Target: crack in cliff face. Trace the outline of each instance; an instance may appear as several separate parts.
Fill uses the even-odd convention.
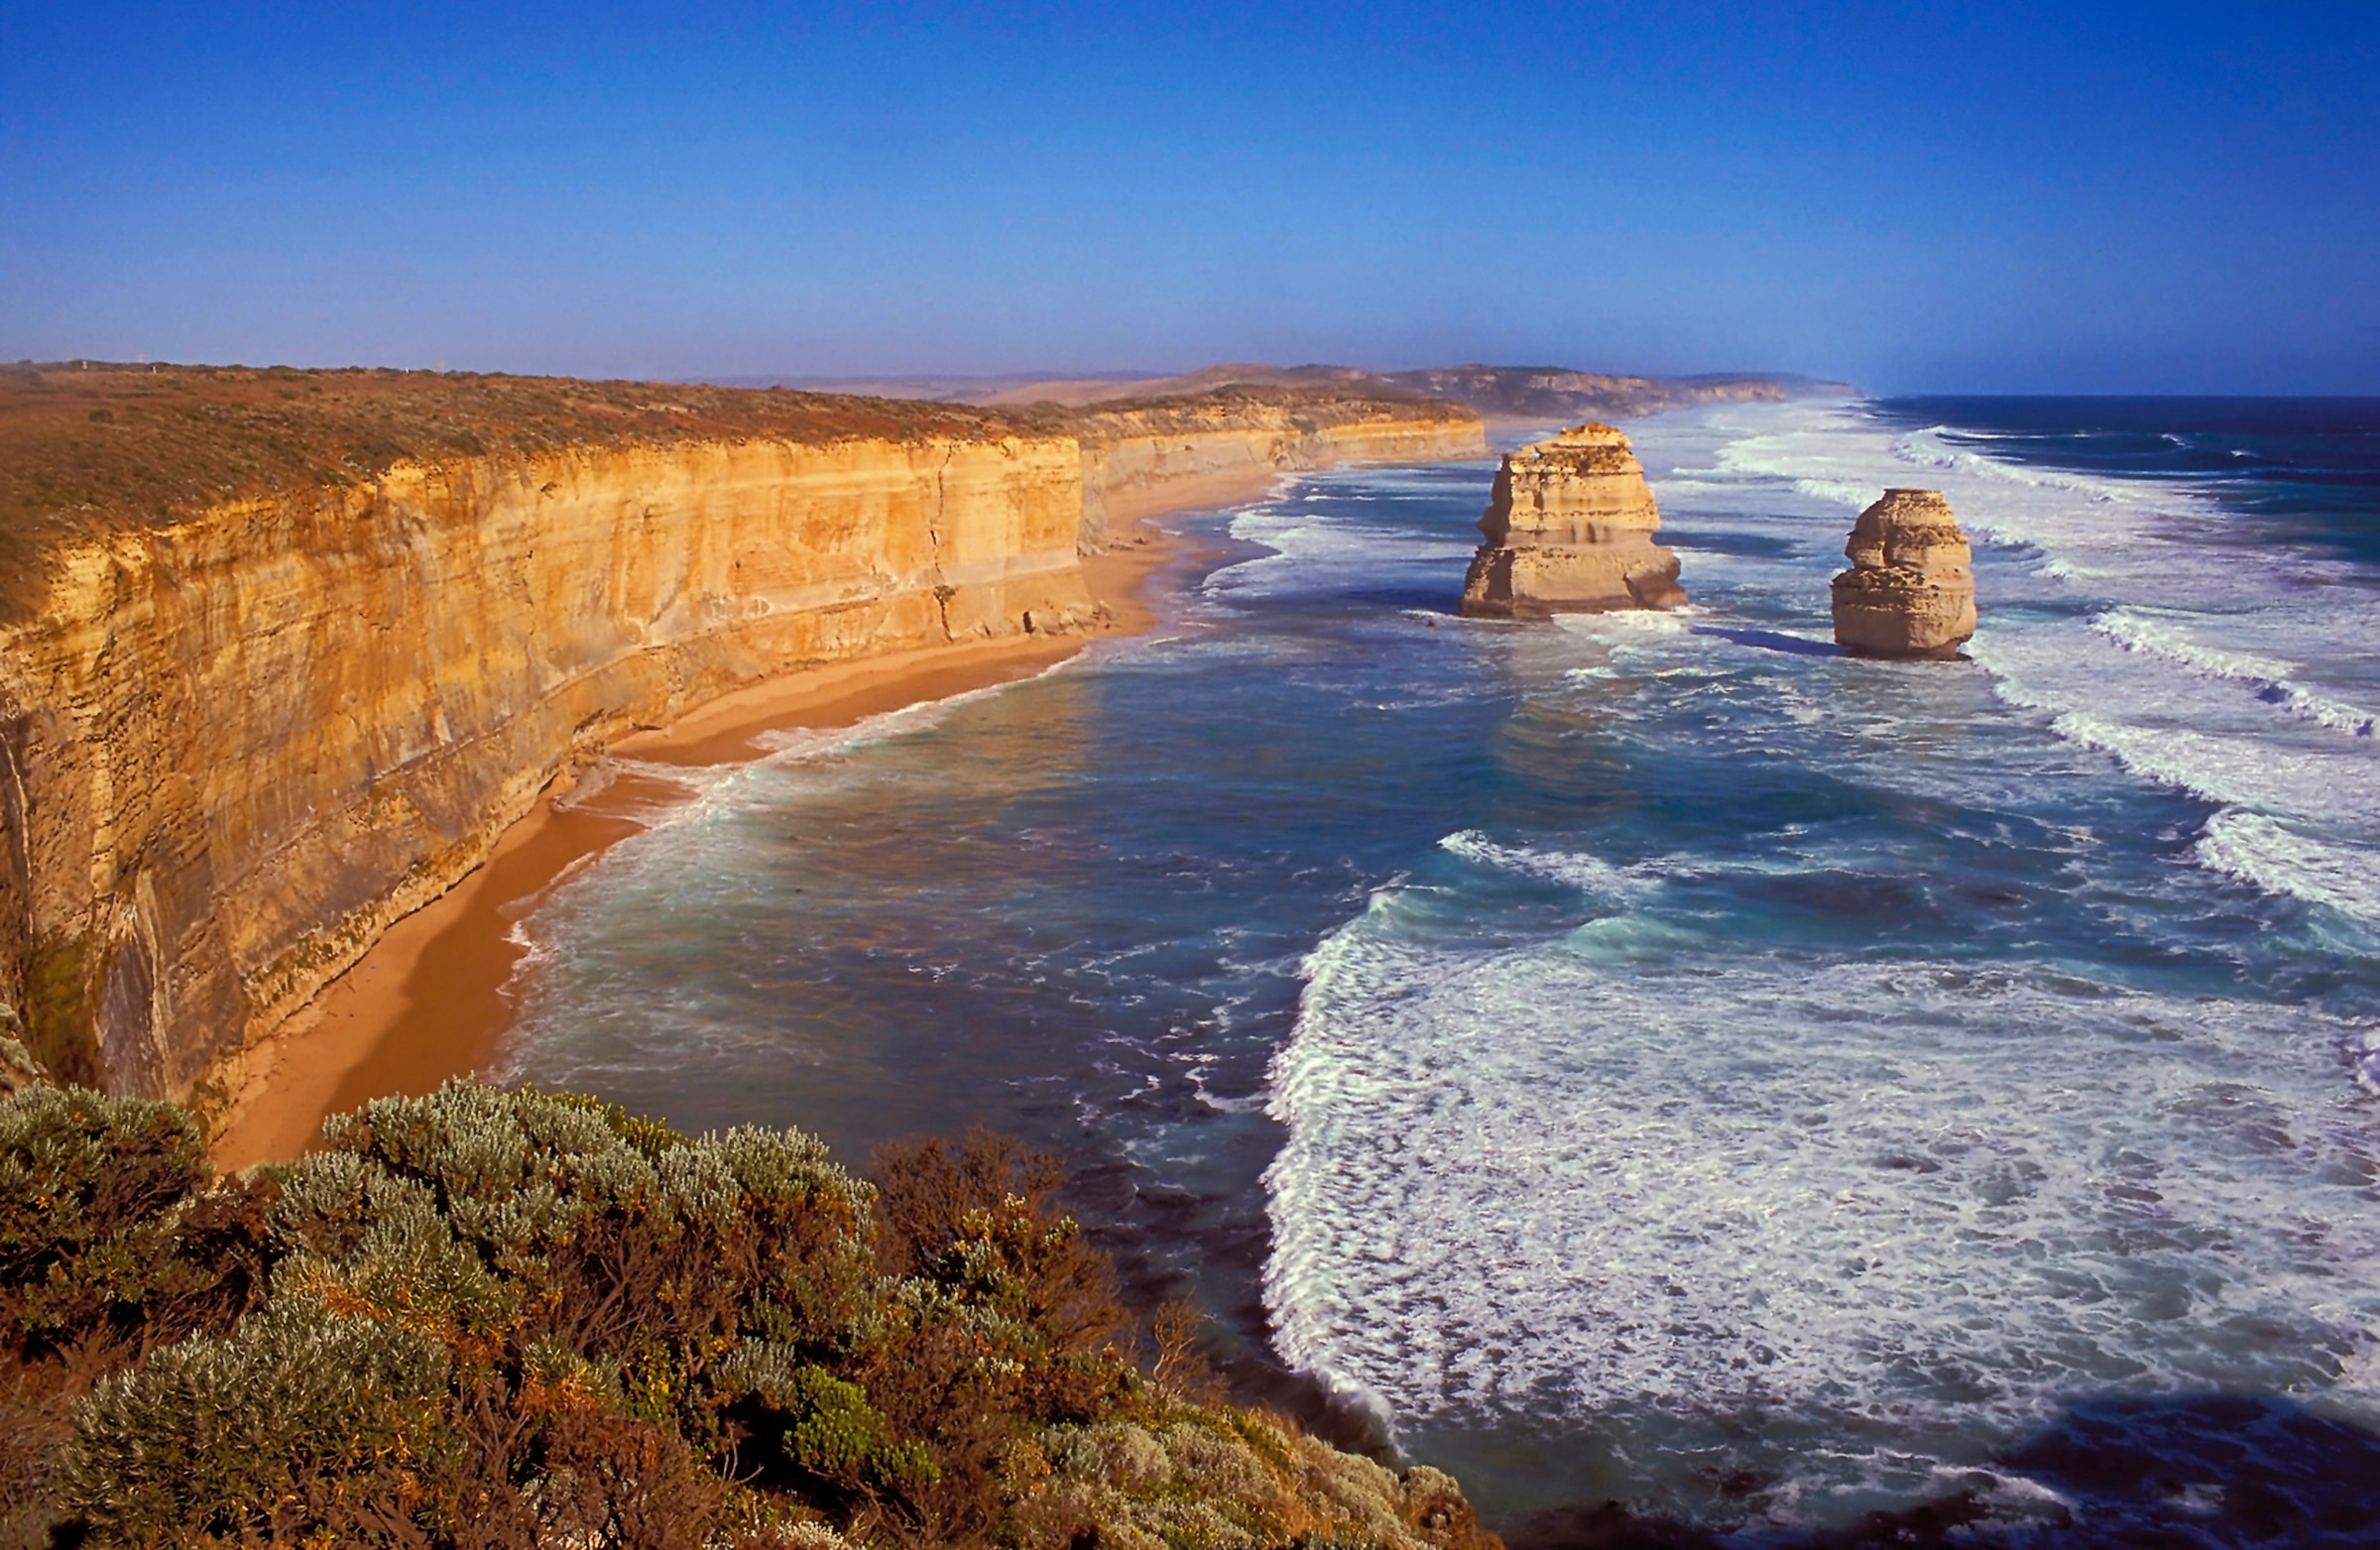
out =
[[[940,629],[945,642],[955,640],[949,617],[949,605],[957,589],[944,581],[941,560],[941,531],[947,500],[946,475],[958,449],[954,443],[943,443],[942,458],[933,470],[931,508],[924,525],[931,554],[930,573],[933,577],[932,595],[935,601]]]

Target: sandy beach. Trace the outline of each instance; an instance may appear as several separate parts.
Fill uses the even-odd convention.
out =
[[[249,1080],[230,1108],[212,1148],[216,1164],[229,1170],[296,1157],[317,1141],[321,1120],[379,1096],[425,1094],[452,1076],[483,1069],[493,1060],[515,1013],[506,989],[525,951],[511,933],[552,887],[643,826],[635,815],[679,793],[664,777],[628,772],[583,792],[565,776],[502,838],[489,860],[434,901],[395,924],[359,962],[249,1055]],[[849,726],[869,717],[1041,672],[1100,639],[1141,633],[1155,618],[1148,592],[1157,573],[1183,554],[1181,540],[1146,522],[1163,513],[1206,509],[1259,496],[1275,477],[1267,474],[1206,479],[1112,498],[1108,518],[1124,538],[1083,563],[1093,594],[1110,612],[1100,635],[1053,638],[1025,636],[956,644],[813,668],[771,679],[710,702],[666,729],[632,736],[606,750],[646,766],[707,767],[760,758],[770,732]]]

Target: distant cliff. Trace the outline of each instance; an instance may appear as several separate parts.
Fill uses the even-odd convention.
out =
[[[122,368],[0,372],[0,997],[24,1009],[36,1050],[59,1076],[140,1094],[209,1097],[243,1051],[364,952],[389,924],[468,873],[556,774],[606,741],[758,679],[818,662],[992,636],[1083,631],[1098,617],[1077,557],[1104,537],[1110,499],[1227,470],[1251,475],[1355,459],[1481,455],[1479,419],[1450,406],[1372,403],[1352,395],[1242,395],[1121,407],[1082,419],[768,392],[415,374]]]
[[[1386,387],[1462,404],[1490,418],[1565,423],[1625,418],[1716,403],[1782,402],[1801,396],[1850,396],[1856,392],[1847,385],[1786,374],[1726,374],[1678,378],[1660,378],[1584,372],[1558,367],[1469,366],[1381,374],[1380,381]]]
[[[1151,396],[1205,394],[1227,389],[1337,393],[1381,399],[1416,398],[1460,404],[1488,418],[1542,424],[1629,418],[1717,402],[1780,402],[1804,396],[1855,397],[1850,385],[1789,373],[1728,373],[1670,378],[1580,371],[1572,368],[1472,365],[1386,372],[1321,364],[1288,368],[1235,362],[1165,379],[1125,375],[1073,379],[917,377],[816,385],[923,402],[1013,408],[1040,405],[1082,409]],[[790,379],[745,379],[746,385],[794,384]]]
[[[1188,481],[1227,480],[1339,463],[1486,457],[1484,427],[1478,417],[1450,406],[1379,399],[1342,391],[1230,388],[1185,398],[1126,400],[1061,417],[1083,444],[1085,544],[1104,542],[1111,514],[1143,512]]]

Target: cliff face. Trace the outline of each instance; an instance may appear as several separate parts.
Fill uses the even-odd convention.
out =
[[[1891,489],[1861,513],[1845,545],[1852,567],[1833,578],[1832,601],[1838,643],[1857,655],[1899,657],[1953,657],[1978,625],[1970,545],[1943,495],[1931,490]]]
[[[1660,522],[1657,506],[1624,434],[1608,425],[1590,423],[1523,447],[1504,458],[1495,479],[1489,506],[1480,525],[1485,538],[1467,573],[1461,612],[1472,617],[1530,618],[1565,612],[1677,607],[1685,602],[1675,552],[1651,541]]]
[[[235,1077],[238,1054],[361,955],[391,922],[453,885],[562,770],[621,732],[660,724],[726,690],[803,665],[982,637],[1083,630],[1097,617],[1077,555],[1101,531],[1107,480],[1138,492],[1207,471],[1473,451],[1481,429],[1469,417],[1347,416],[1346,426],[1298,425],[1279,407],[1229,414],[1148,409],[1108,417],[1085,432],[1014,419],[935,420],[866,435],[851,401],[821,401],[833,415],[813,436],[737,424],[732,435],[578,427],[579,441],[392,460],[359,476],[287,425],[239,426],[129,471],[49,434],[0,479],[12,555],[0,628],[0,998],[24,1010],[31,1046],[58,1076],[127,1093],[198,1097]],[[135,499],[206,459],[209,484],[275,455],[263,490],[142,514]],[[37,505],[80,468],[86,492],[112,471],[114,502]],[[789,395],[753,394],[699,409],[787,420]],[[133,407],[178,435],[192,415]],[[524,380],[485,379],[480,389],[521,399]],[[69,428],[123,426],[76,409]]]
[[[12,852],[0,957],[53,1064],[125,1093],[181,1093],[247,1036],[280,1020],[404,913],[466,873],[574,754],[743,683],[799,664],[991,634],[1081,628],[1093,613],[1075,558],[1082,489],[1077,444],[1056,437],[992,441],[689,443],[398,466],[367,488],[222,504],[184,523],[68,548],[39,617],[0,636],[0,752]]]
[[[1106,540],[1110,507],[1145,506],[1151,493],[1197,481],[1251,480],[1278,473],[1349,463],[1486,457],[1484,423],[1468,412],[1448,413],[1447,406],[1226,393],[1175,406],[1109,409],[1072,417],[1083,446],[1086,547],[1094,547]]]

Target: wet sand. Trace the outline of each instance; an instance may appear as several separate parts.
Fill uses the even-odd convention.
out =
[[[635,814],[681,794],[665,777],[629,773],[581,790],[558,780],[531,814],[505,833],[490,858],[439,898],[396,923],[358,963],[250,1053],[248,1077],[211,1148],[217,1165],[230,1169],[295,1157],[317,1141],[321,1120],[380,1096],[425,1094],[452,1076],[486,1068],[515,1014],[506,990],[525,950],[510,934],[551,888],[642,827]],[[661,731],[636,734],[607,750],[649,766],[704,767],[748,761],[768,752],[758,739],[774,731],[841,728],[882,713],[1041,672],[1101,638],[1144,632],[1154,620],[1148,591],[1157,572],[1182,554],[1179,541],[1142,521],[1161,512],[1195,510],[1260,495],[1272,481],[1269,474],[1148,492],[1138,499],[1110,502],[1110,523],[1128,537],[1084,563],[1091,591],[1111,615],[1099,636],[1018,637],[930,648],[792,673],[723,696]]]

